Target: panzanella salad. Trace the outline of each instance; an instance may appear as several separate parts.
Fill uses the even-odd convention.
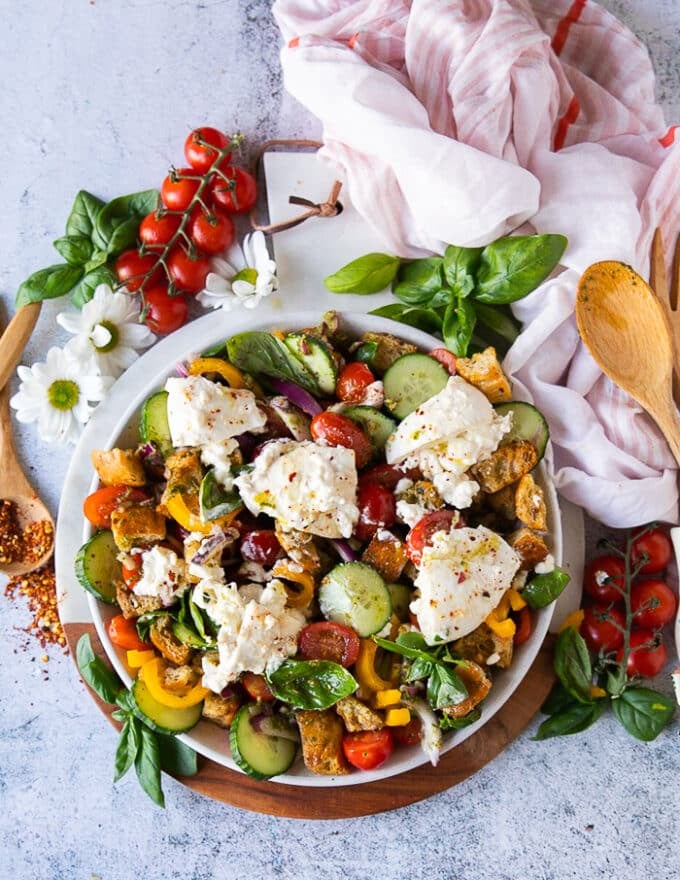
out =
[[[511,388],[492,348],[460,359],[444,348],[424,353],[394,335],[370,332],[348,339],[334,312],[317,327],[294,332],[244,332],[229,339],[223,348],[187,362],[142,406],[138,447],[93,452],[101,487],[85,500],[85,515],[97,530],[79,552],[75,567],[81,584],[100,599],[119,606],[108,631],[135,676],[130,693],[138,711],[160,732],[183,732],[205,718],[228,730],[233,760],[248,774],[262,779],[286,772],[300,754],[309,771],[333,776],[378,766],[398,747],[419,744],[436,764],[445,732],[478,720],[496,670],[511,666],[514,649],[530,637],[533,611],[553,601],[568,580],[550,555],[544,496],[532,473],[544,453],[549,431],[540,413],[529,404],[511,401]]]

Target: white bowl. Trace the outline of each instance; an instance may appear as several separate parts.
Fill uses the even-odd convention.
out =
[[[160,342],[131,367],[116,384],[106,401],[98,407],[76,448],[66,480],[59,515],[56,548],[58,589],[61,606],[68,600],[69,590],[80,590],[73,575],[74,550],[92,535],[92,530],[81,514],[83,498],[97,487],[98,482],[90,461],[91,449],[135,446],[138,440],[138,415],[142,404],[152,392],[162,387],[167,377],[174,374],[177,362],[219,343],[237,332],[277,328],[289,330],[312,326],[319,322],[321,314],[310,311],[288,312],[284,318],[271,309],[264,309],[256,313],[218,313],[205,316]],[[555,604],[535,613],[535,625],[530,639],[516,650],[511,668],[495,672],[493,688],[483,705],[481,719],[462,730],[445,734],[443,752],[448,751],[478,731],[508,700],[526,675],[544,640]],[[426,763],[427,759],[420,747],[397,749],[385,764],[373,771],[358,771],[345,776],[332,777],[316,775],[307,770],[299,757],[289,772],[270,779],[272,783],[324,787],[362,784],[399,774]],[[414,328],[372,315],[341,312],[342,325],[352,335],[358,336],[365,331],[390,332],[426,351],[441,344],[438,340]],[[188,733],[178,737],[205,757],[233,770],[239,770],[231,758],[227,733],[213,723],[202,721]],[[107,625],[118,610],[87,595],[89,613],[108,656],[121,679],[129,686],[131,678],[124,661],[125,652],[115,647],[107,635]],[[559,566],[562,559],[562,528],[556,493],[541,464],[537,473],[546,497],[551,552]]]

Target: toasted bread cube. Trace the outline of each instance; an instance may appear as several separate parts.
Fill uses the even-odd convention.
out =
[[[193,649],[179,641],[172,631],[172,621],[169,615],[161,615],[152,621],[149,632],[150,641],[165,659],[179,666],[190,665],[193,654]]]
[[[111,515],[111,528],[115,544],[121,551],[128,552],[141,545],[156,543],[166,538],[166,520],[162,515],[152,508],[148,507],[135,506],[120,510],[114,510]]]
[[[213,693],[208,693],[204,700],[202,711],[202,716],[223,728],[229,728],[241,704],[239,697],[235,694],[225,698]]]
[[[293,529],[285,530],[281,527],[279,520],[275,520],[275,527],[276,536],[283,550],[292,560],[302,566],[305,571],[316,574],[321,570],[321,560],[313,535]]]
[[[499,490],[486,496],[486,500],[493,511],[497,513],[510,522],[514,522],[517,518],[516,503],[516,488],[515,484],[511,484]]]
[[[538,533],[527,527],[522,527],[511,534],[506,539],[510,545],[521,558],[521,570],[531,570],[540,562],[544,560],[549,554],[549,549],[542,537]]]
[[[406,342],[391,334],[379,332],[365,332],[360,340],[363,342],[374,342],[377,346],[376,352],[371,365],[380,373],[384,373],[398,358],[405,354],[412,353],[417,351],[417,346]]]
[[[526,474],[520,478],[515,491],[516,509],[517,518],[527,526],[535,530],[542,531],[547,531],[547,513],[545,501],[542,489],[535,481],[531,474]]]
[[[179,666],[169,666],[164,669],[162,679],[162,683],[164,688],[169,691],[179,693],[185,693],[193,687],[199,682],[200,677],[195,671],[192,666],[185,665]]]
[[[300,731],[304,764],[312,772],[323,775],[347,775],[350,771],[342,749],[342,740],[345,728],[335,711],[330,709],[321,711],[309,710],[298,710],[295,715]]]
[[[203,468],[201,464],[199,452],[191,449],[181,449],[169,455],[165,463],[165,472],[167,483],[158,507],[161,512],[167,513],[166,503],[176,492],[181,494],[185,497],[197,497],[203,477]]]
[[[406,545],[396,536],[384,530],[378,530],[372,538],[363,553],[361,559],[376,570],[387,583],[394,583],[399,579],[408,560]]]
[[[511,665],[514,645],[512,637],[504,638],[494,633],[486,623],[483,623],[473,631],[467,635],[453,642],[452,647],[455,653],[466,659],[481,665],[494,665],[500,668],[507,668]],[[496,662],[489,664],[489,660],[494,660],[498,658]]]
[[[456,371],[461,377],[484,393],[491,403],[497,403],[510,400],[512,396],[510,383],[501,366],[494,348],[490,346],[482,352],[474,354],[469,358],[456,358]]]
[[[152,596],[138,596],[133,593],[122,583],[116,584],[116,599],[123,615],[127,619],[133,619],[141,616],[147,613],[158,610],[163,607],[160,597]]]
[[[470,472],[475,480],[479,483],[482,491],[489,494],[494,493],[514,483],[525,474],[530,472],[538,462],[538,454],[534,445],[529,440],[516,440],[501,446],[492,453],[490,457],[480,462],[473,467]]]
[[[347,731],[352,732],[364,730],[376,730],[381,729],[384,725],[383,719],[379,713],[375,711],[365,703],[354,696],[350,695],[338,701],[335,705],[335,710],[342,719]]]
[[[102,483],[106,486],[133,486],[138,487],[146,484],[146,476],[141,459],[136,451],[114,448],[109,450],[92,450],[91,455],[92,463]]]

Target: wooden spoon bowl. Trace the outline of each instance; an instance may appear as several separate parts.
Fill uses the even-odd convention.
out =
[[[664,434],[676,460],[680,465],[680,420],[672,398],[672,375],[675,356],[670,326],[664,307],[644,280],[628,265],[613,260],[594,263],[583,273],[578,285],[575,307],[578,330],[593,358],[605,374],[645,408]]]

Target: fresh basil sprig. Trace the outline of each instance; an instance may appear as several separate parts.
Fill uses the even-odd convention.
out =
[[[408,261],[380,253],[367,254],[353,261],[325,279],[325,286],[334,293],[374,294],[390,285],[397,302],[371,312],[441,335],[445,344],[458,356],[464,357],[471,346],[482,348],[487,344],[493,344],[502,351],[517,337],[518,329],[508,305],[524,297],[536,288],[558,264],[568,240],[560,234],[501,237],[482,249],[449,245],[443,255]],[[479,325],[484,325],[484,336],[478,336],[474,333]]]
[[[65,262],[36,271],[20,285],[16,298],[16,307],[62,296],[70,292],[74,305],[80,307],[91,299],[97,286],[103,283],[115,285],[116,279],[112,266],[114,258],[135,244],[140,223],[144,217],[156,209],[159,197],[157,190],[148,190],[116,198],[106,203],[82,189],[76,196],[66,223],[65,235],[55,240],[54,247]]]
[[[357,680],[343,667],[331,661],[317,660],[302,661],[294,660],[287,660],[266,678],[272,691],[276,697],[299,709],[318,710],[327,709],[341,699],[355,692],[358,686]]]
[[[78,641],[76,652],[77,665],[84,680],[103,701],[118,706],[111,716],[122,725],[114,762],[114,782],[118,781],[134,766],[139,783],[152,800],[161,807],[165,805],[161,782],[161,770],[179,775],[188,776],[197,774],[197,760],[195,752],[171,735],[158,733],[149,727],[135,702],[132,692],[124,687],[114,672],[94,653],[89,634],[84,634]]]

